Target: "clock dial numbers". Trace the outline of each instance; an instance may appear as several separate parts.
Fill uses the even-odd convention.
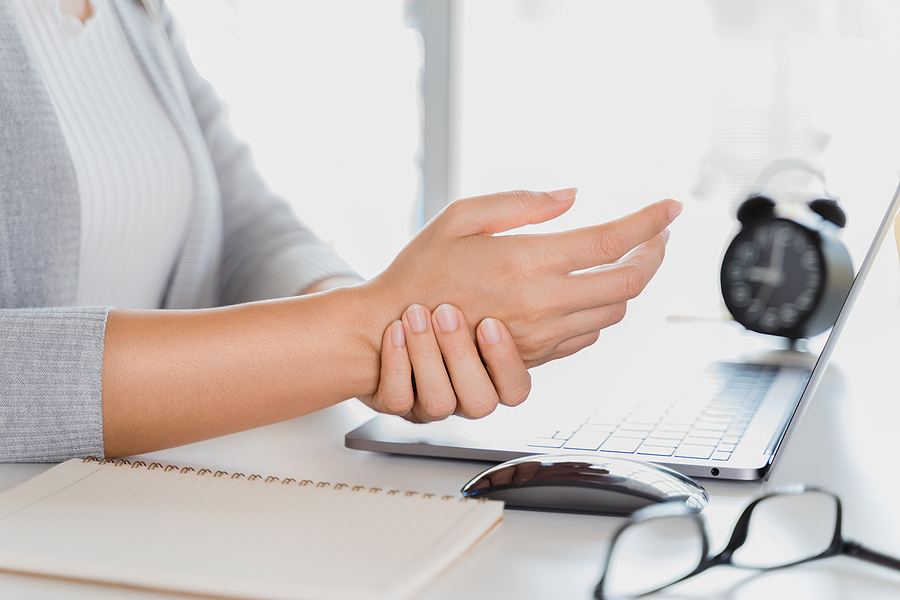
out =
[[[745,265],[754,265],[758,262],[760,254],[760,246],[756,241],[748,240],[743,242],[738,246],[735,258]]]
[[[773,307],[769,307],[763,311],[759,319],[759,323],[761,328],[766,331],[773,331],[781,326],[781,320],[777,309]]]
[[[780,325],[787,328],[794,327],[799,322],[800,310],[795,304],[789,302],[782,305],[779,310]]]

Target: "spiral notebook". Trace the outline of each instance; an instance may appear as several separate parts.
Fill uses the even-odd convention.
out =
[[[408,598],[434,580],[502,521],[502,502],[479,502],[452,497],[304,480],[282,479],[152,464],[74,459],[59,465],[17,487],[0,494],[0,568],[5,571],[225,598],[347,600]]]

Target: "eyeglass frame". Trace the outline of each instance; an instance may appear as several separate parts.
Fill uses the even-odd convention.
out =
[[[681,578],[655,589],[644,592],[632,597],[637,597],[656,592],[689,579],[713,567],[723,565],[762,571],[776,570],[834,556],[843,555],[854,557],[900,571],[900,560],[867,548],[842,536],[842,505],[838,495],[816,486],[799,485],[772,491],[757,497],[746,506],[734,526],[728,543],[721,552],[711,557],[709,551],[710,545],[705,519],[700,511],[689,507],[682,502],[668,502],[644,507],[633,514],[630,521],[620,528],[612,538],[604,563],[603,573],[594,590],[594,599],[606,600],[602,592],[616,543],[623,533],[638,523],[661,517],[682,516],[695,519],[702,539],[702,552],[700,561],[695,569]],[[836,505],[836,512],[833,538],[827,548],[818,554],[795,561],[768,567],[758,567],[732,563],[733,554],[747,541],[750,519],[755,507],[766,499],[777,496],[801,494],[808,492],[822,493],[834,498]]]

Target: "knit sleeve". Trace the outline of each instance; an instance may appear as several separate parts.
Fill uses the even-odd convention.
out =
[[[101,388],[102,360],[106,320],[109,309],[101,307],[77,308],[0,309],[0,462],[55,462],[74,457],[103,454]]]

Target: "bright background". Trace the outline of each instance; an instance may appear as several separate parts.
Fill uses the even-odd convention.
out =
[[[718,318],[722,310],[717,287],[718,259],[735,230],[734,211],[766,164],[780,157],[799,157],[825,171],[829,193],[839,196],[851,219],[844,236],[857,264],[896,182],[900,164],[897,57],[900,53],[900,3],[889,0],[671,0],[456,0],[455,111],[452,198],[508,189],[580,188],[575,208],[543,230],[576,227],[607,220],[666,196],[685,201],[686,211],[673,228],[666,264],[653,284],[670,314]],[[367,278],[379,273],[414,232],[419,197],[420,73],[422,47],[417,32],[405,26],[407,7],[402,0],[343,0],[335,3],[300,0],[169,0],[184,26],[195,62],[231,106],[236,132],[251,142],[259,167],[272,187],[290,201],[298,214]],[[771,191],[788,202],[794,193],[822,185],[801,175]]]
[[[291,203],[297,215],[367,278],[380,272],[411,236],[418,191],[417,162],[419,119],[417,88],[420,54],[416,32],[404,26],[404,4],[398,0],[315,2],[296,0],[169,0],[186,34],[193,61],[230,107],[232,124],[238,135],[250,142],[258,166],[269,185]]]

